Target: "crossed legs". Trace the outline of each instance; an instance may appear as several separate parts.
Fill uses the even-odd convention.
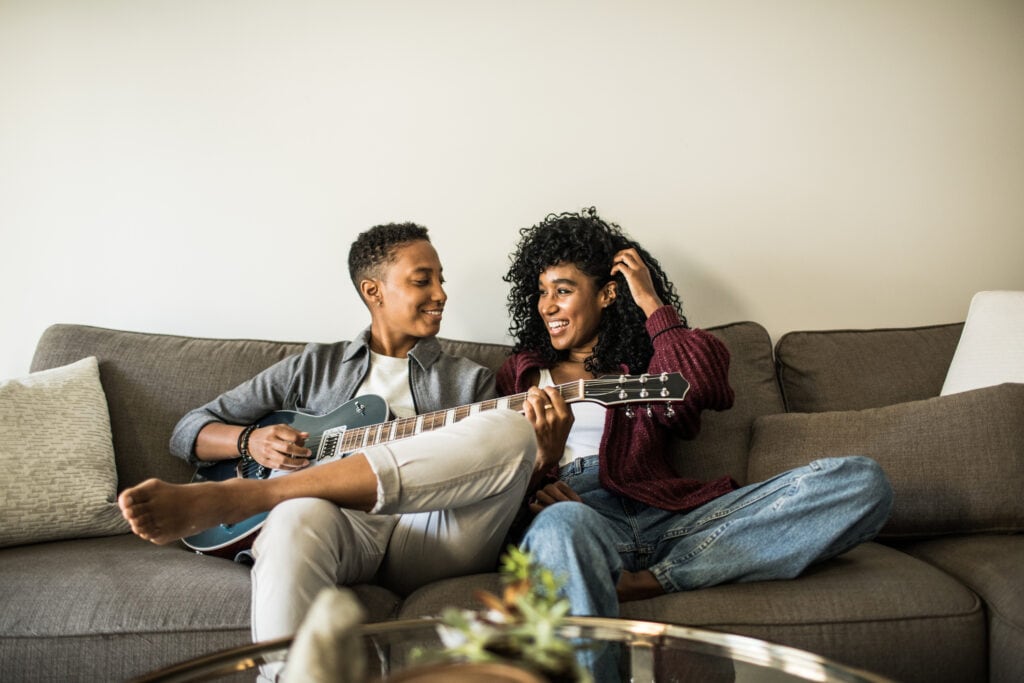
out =
[[[118,498],[119,507],[135,534],[156,544],[165,544],[218,524],[239,522],[258,513],[268,511],[284,501],[299,498],[320,498],[343,508],[386,514],[424,512],[470,505],[520,485],[524,488],[534,461],[536,445],[532,427],[521,415],[509,410],[494,410],[472,416],[454,425],[385,446],[375,447],[340,460],[267,479],[241,479],[180,485],[152,479],[125,490]]]
[[[266,479],[250,479],[236,478],[218,482],[206,482],[178,485],[155,479],[147,480],[122,492],[118,499],[119,508],[135,534],[156,544],[163,545],[221,523],[236,523],[262,512],[266,512],[285,500],[304,497],[323,498],[341,507],[366,511],[376,504],[377,480],[364,454],[359,453],[344,459],[301,470],[285,476]]]

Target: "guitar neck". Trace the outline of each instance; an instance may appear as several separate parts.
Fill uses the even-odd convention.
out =
[[[324,431],[314,458],[319,460],[410,437],[453,424],[477,413],[500,408],[522,412],[527,396],[526,392],[489,400],[371,425],[351,428],[340,426]],[[648,414],[653,414],[651,404],[683,400],[689,388],[688,382],[678,373],[607,376],[559,384],[554,387],[566,402],[592,401],[607,407],[631,403],[646,403]],[[665,416],[674,415],[669,404],[665,409]]]
[[[339,428],[323,433],[324,454],[318,458],[345,453],[410,437],[450,425],[477,413],[502,408],[522,412],[527,396],[526,392],[488,400],[472,404],[420,414],[405,418],[398,418],[387,422],[351,429]],[[578,380],[555,386],[566,403],[583,400],[586,380]]]

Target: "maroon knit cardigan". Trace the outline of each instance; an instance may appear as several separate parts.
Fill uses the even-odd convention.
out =
[[[691,386],[683,402],[673,404],[674,416],[666,417],[664,405],[655,405],[651,417],[644,408],[636,410],[633,418],[627,417],[623,408],[608,409],[599,452],[601,484],[605,489],[658,508],[673,511],[690,510],[736,488],[736,482],[729,476],[707,482],[677,476],[668,459],[668,441],[671,435],[691,440],[699,433],[701,412],[705,409],[724,410],[732,406],[734,395],[728,381],[729,352],[722,342],[703,330],[684,328],[674,307],[666,305],[655,311],[645,323],[654,349],[647,373],[680,372]],[[508,358],[497,374],[498,391],[503,395],[525,392],[530,386],[528,379],[531,370],[543,367],[543,361],[536,352],[523,351]]]

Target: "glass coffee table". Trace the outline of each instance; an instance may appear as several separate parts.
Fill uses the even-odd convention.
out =
[[[617,662],[618,673],[610,678],[639,683],[658,682],[749,682],[766,683],[804,681],[827,683],[893,683],[890,679],[847,667],[810,653],[748,637],[661,623],[620,619],[568,617],[560,630],[562,635],[578,644],[606,648]],[[366,681],[384,681],[390,679],[413,680],[411,668],[421,664],[414,654],[418,650],[439,650],[443,647],[437,632],[438,619],[413,619],[361,625],[358,630],[365,646],[368,673]],[[214,680],[253,680],[259,665],[286,661],[291,639],[287,638],[223,651],[161,669],[136,679],[136,683],[163,683]],[[492,673],[486,680],[514,680],[500,678]],[[454,680],[446,676],[432,680]],[[607,670],[599,678],[609,678]]]

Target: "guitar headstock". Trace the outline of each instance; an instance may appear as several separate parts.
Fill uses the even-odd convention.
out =
[[[669,373],[633,375],[605,375],[594,380],[585,380],[582,399],[608,406],[633,403],[664,403],[683,400],[689,388],[689,384],[679,372]]]

